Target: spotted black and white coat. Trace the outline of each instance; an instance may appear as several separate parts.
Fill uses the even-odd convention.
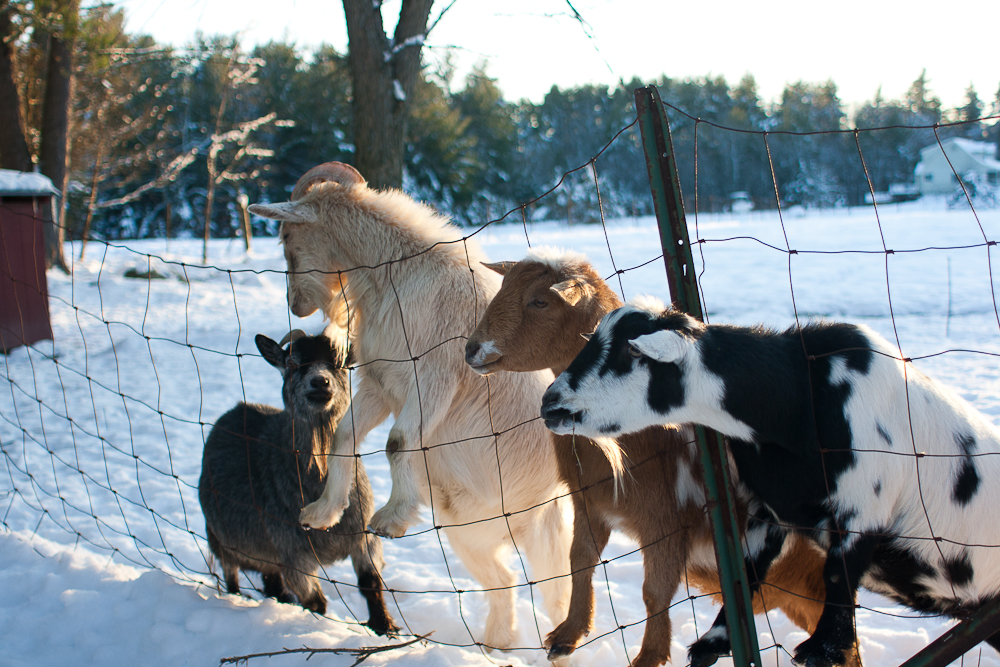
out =
[[[541,415],[553,432],[612,437],[656,424],[698,423],[727,435],[741,481],[755,497],[747,533],[747,569],[754,590],[781,549],[789,529],[809,535],[827,551],[825,608],[814,634],[796,648],[794,662],[812,667],[840,665],[854,643],[853,600],[859,584],[921,612],[959,616],[999,597],[1000,586],[1000,522],[995,518],[1000,496],[1000,431],[964,400],[902,360],[898,350],[865,326],[824,321],[781,332],[766,329],[704,324],[646,297],[607,315],[581,353],[544,395]],[[723,611],[711,629],[689,648],[693,667],[709,665],[730,648]],[[987,641],[1000,649],[1000,632]]]

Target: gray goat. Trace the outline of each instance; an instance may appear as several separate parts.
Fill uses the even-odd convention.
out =
[[[306,531],[298,522],[301,507],[319,498],[326,482],[327,464],[333,433],[350,404],[349,350],[325,335],[309,336],[295,330],[287,350],[266,336],[256,335],[255,342],[264,359],[282,372],[284,411],[267,405],[240,403],[219,418],[206,440],[198,495],[204,513],[209,547],[222,565],[228,593],[239,594],[239,569],[261,572],[265,596],[292,603],[293,592],[302,606],[323,615],[327,602],[315,573],[318,568],[350,556],[369,612],[368,627],[380,635],[398,631],[384,603],[380,570],[384,564],[380,539],[364,531],[374,512],[372,491],[362,463],[358,458],[349,506],[338,524],[325,531]]]

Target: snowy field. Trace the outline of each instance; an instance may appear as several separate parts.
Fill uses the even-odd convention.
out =
[[[320,319],[297,320],[285,307],[284,258],[275,239],[257,238],[248,257],[239,241],[213,241],[209,268],[200,268],[201,243],[190,240],[128,242],[112,248],[93,243],[70,275],[48,273],[55,340],[0,358],[0,441],[3,456],[0,465],[0,665],[178,666],[219,664],[220,658],[299,647],[354,647],[387,643],[358,624],[366,617],[362,598],[349,586],[323,585],[331,604],[326,618],[252,594],[252,599],[219,594],[209,573],[197,489],[203,439],[214,420],[239,399],[280,405],[279,375],[258,356],[252,338],[258,332],[279,339],[290,327],[318,331]],[[880,208],[880,222],[871,209],[836,210],[780,220],[774,213],[688,218],[692,234],[706,241],[694,249],[710,321],[783,326],[818,316],[864,322],[898,344],[920,369],[947,383],[1000,425],[1000,339],[988,240],[1000,237],[1000,211],[950,210],[918,203]],[[432,641],[373,656],[365,664],[446,665],[548,665],[539,644],[554,622],[532,608],[527,587],[519,589],[520,645],[525,648],[488,657],[473,646],[485,621],[485,598],[443,539],[425,521],[400,539],[385,542],[391,613],[414,634],[433,633]],[[644,218],[608,221],[608,239],[601,227],[542,223],[491,227],[475,236],[493,260],[521,259],[530,245],[555,245],[587,253],[625,298],[648,292],[669,300],[655,221]],[[572,660],[578,667],[623,665],[637,653],[643,632],[642,567],[635,543],[616,533],[604,555],[612,561],[596,575],[597,629]],[[918,617],[867,592],[857,617],[863,661],[870,667],[899,664],[951,625],[947,620]],[[709,627],[718,608],[681,590],[673,610],[675,664],[683,665],[687,644]],[[765,665],[789,666],[789,651],[806,636],[777,612],[757,619]],[[385,502],[389,491],[388,466],[382,451],[389,424],[372,432],[362,450],[378,501]],[[964,658],[964,665],[1000,666],[1000,656],[983,644]],[[326,568],[329,579],[355,584],[349,563]],[[158,271],[164,281],[124,278],[128,268]],[[250,661],[276,665],[303,664],[300,655]],[[322,664],[348,666],[354,657],[322,655]],[[512,559],[523,582],[529,575]]]

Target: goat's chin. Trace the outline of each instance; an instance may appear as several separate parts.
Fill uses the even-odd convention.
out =
[[[470,366],[471,369],[477,374],[481,376],[489,376],[494,374],[498,370],[495,366],[495,364],[487,364],[480,366]]]
[[[578,427],[571,422],[567,421],[562,421],[556,422],[552,420],[546,420],[545,424],[548,429],[557,435],[569,435],[574,434],[586,437],[583,433],[581,433]]]
[[[291,312],[297,317],[302,318],[310,316],[318,310],[315,306],[303,304],[301,301],[294,301],[290,307]]]

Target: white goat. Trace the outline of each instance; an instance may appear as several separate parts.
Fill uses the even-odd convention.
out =
[[[528,558],[553,624],[565,618],[570,593],[569,548],[572,537],[565,486],[560,480],[550,435],[537,419],[537,407],[553,374],[544,371],[481,379],[464,362],[464,342],[499,286],[500,276],[481,265],[486,258],[473,240],[464,241],[444,217],[400,192],[371,190],[353,167],[330,162],[312,169],[300,179],[289,203],[250,206],[253,213],[282,222],[281,234],[289,269],[288,305],[301,318],[321,308],[330,320],[349,321],[359,378],[351,408],[335,432],[326,487],[320,499],[302,509],[301,523],[317,529],[335,525],[348,505],[347,491],[354,474],[356,445],[391,413],[395,418],[386,446],[392,479],[390,499],[370,520],[373,532],[399,538],[416,518],[420,504],[431,506],[435,525],[443,527],[455,552],[479,583],[488,589],[489,611],[483,643],[492,648],[509,648],[515,641],[514,575],[505,563],[512,540]]]

